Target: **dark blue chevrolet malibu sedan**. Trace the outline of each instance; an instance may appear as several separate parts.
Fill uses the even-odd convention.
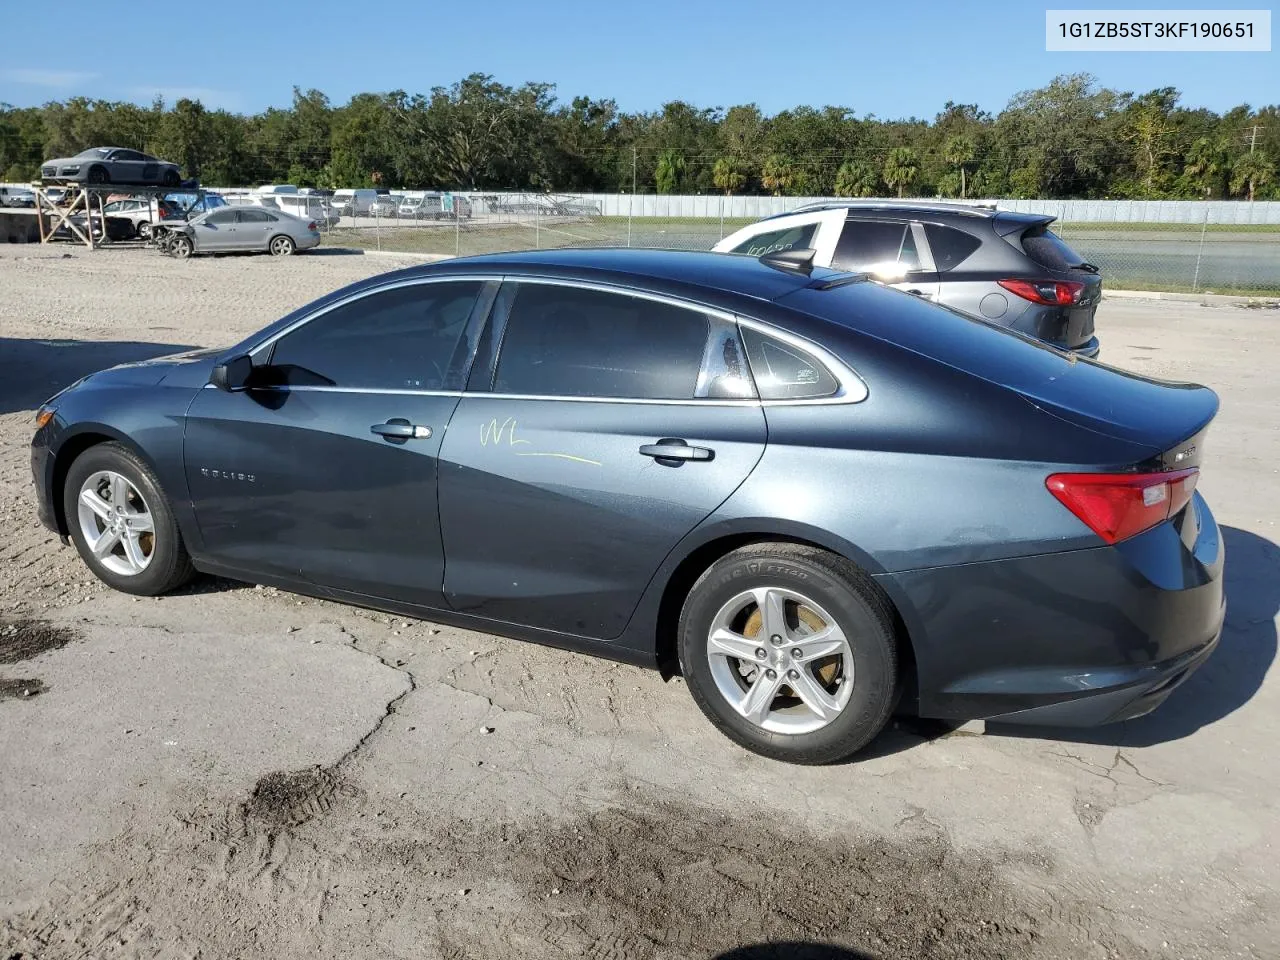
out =
[[[41,515],[112,588],[144,595],[173,590],[198,570],[681,672],[705,715],[737,743],[774,758],[803,763],[835,762],[869,743],[898,704],[932,718],[993,718],[1022,723],[1101,724],[1152,710],[1211,653],[1223,625],[1223,540],[1196,485],[1205,433],[1219,406],[1212,390],[1125,374],[848,274],[727,255],[624,250],[567,250],[463,259],[382,275],[328,295],[231,348],[112,368],[82,380],[41,407],[31,456]]]

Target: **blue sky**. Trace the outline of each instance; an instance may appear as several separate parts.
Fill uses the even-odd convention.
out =
[[[858,115],[933,117],[948,99],[997,111],[1019,90],[1043,85],[1058,73],[1091,72],[1106,86],[1138,91],[1171,84],[1183,91],[1183,104],[1221,110],[1245,101],[1257,105],[1280,100],[1280,53],[1047,53],[1044,49],[1044,6],[1017,0],[811,4],[785,0],[654,0],[623,4],[577,0],[488,0],[469,3],[390,0],[356,5],[347,0],[277,0],[269,4],[230,0],[199,15],[107,20],[134,39],[122,46],[106,38],[93,56],[54,54],[56,49],[84,50],[66,31],[41,48],[10,42],[0,63],[0,101],[25,106],[76,95],[150,102],[154,95],[198,97],[210,106],[250,112],[290,102],[292,85],[322,89],[337,104],[362,91],[425,91],[478,70],[512,85],[528,80],[554,82],[565,100],[577,94],[615,98],[626,111],[652,109],[673,98],[711,107],[756,102],[768,113],[799,104],[850,106]],[[101,1],[65,0],[58,7],[61,23],[101,23]]]

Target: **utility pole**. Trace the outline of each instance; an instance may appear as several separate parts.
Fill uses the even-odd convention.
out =
[[[1252,131],[1250,137],[1250,153],[1255,152],[1257,135],[1260,128],[1260,126],[1256,123],[1252,125]]]

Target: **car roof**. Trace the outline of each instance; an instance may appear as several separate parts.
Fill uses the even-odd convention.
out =
[[[719,291],[733,295],[771,301],[828,276],[841,276],[838,272],[818,267],[809,272],[767,264],[753,257],[734,254],[635,248],[563,248],[551,250],[510,252],[455,259],[410,270],[428,272],[487,272],[495,270],[531,276],[551,276],[632,285],[657,290],[666,288],[673,292],[681,288]]]
[[[1016,212],[997,209],[994,202],[980,204],[976,203],[932,201],[849,200],[845,201],[822,201],[803,205],[793,210],[763,218],[762,222],[788,216],[843,210],[871,219],[891,219],[926,220],[934,222],[997,221],[1022,225],[1047,224],[1057,219],[1054,215]]]

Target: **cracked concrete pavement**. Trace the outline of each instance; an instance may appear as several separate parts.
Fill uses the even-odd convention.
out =
[[[1200,484],[1227,536],[1229,617],[1220,650],[1158,713],[1116,727],[1082,731],[990,729],[981,737],[902,720],[856,764],[820,769],[782,766],[741,751],[712,730],[681,686],[647,671],[452,628],[206,578],[177,596],[141,601],[105,590],[34,521],[25,462],[33,395],[99,357],[144,352],[150,343],[212,345],[228,342],[342,282],[396,265],[381,258],[331,257],[176,262],[117,252],[50,257],[0,256],[0,627],[36,618],[73,631],[71,642],[0,664],[0,680],[38,680],[42,692],[0,703],[0,956],[507,956],[692,957],[779,936],[839,943],[870,956],[1273,957],[1280,954],[1278,829],[1280,698],[1272,675],[1280,594],[1280,421],[1272,385],[1280,328],[1276,311],[1137,301],[1106,302],[1097,319],[1107,361],[1158,376],[1205,381],[1224,397]],[[809,902],[787,899],[817,877]]]

